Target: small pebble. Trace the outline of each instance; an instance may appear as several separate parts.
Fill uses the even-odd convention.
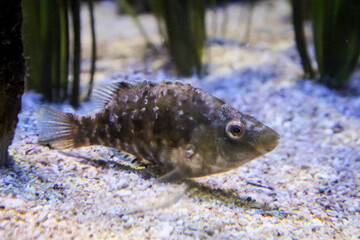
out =
[[[127,197],[132,195],[132,191],[128,190],[122,190],[117,192],[113,195],[115,196],[122,197]]]
[[[160,225],[161,230],[158,233],[158,237],[162,239],[169,239],[170,236],[174,229],[174,227],[167,223],[163,223],[165,224]]]
[[[7,208],[15,208],[25,205],[25,201],[23,199],[15,198],[10,198],[6,199],[2,201],[2,205],[6,206],[4,207]]]

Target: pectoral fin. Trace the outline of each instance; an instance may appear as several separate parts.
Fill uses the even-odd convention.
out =
[[[157,181],[155,182],[161,183],[165,183],[178,181],[182,179],[183,179],[183,177],[180,171],[176,168],[155,180]]]

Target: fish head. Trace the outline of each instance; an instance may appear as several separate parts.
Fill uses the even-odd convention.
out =
[[[231,107],[227,104],[223,104],[218,112],[219,116],[216,125],[216,139],[218,147],[219,156],[218,157],[222,159],[222,163],[224,170],[230,170],[240,166],[275,149],[278,144],[280,137],[278,133],[266,126],[250,115],[246,115]]]

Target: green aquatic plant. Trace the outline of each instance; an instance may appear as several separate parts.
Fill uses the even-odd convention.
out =
[[[307,49],[307,44],[304,31],[304,21],[305,15],[304,10],[304,4],[306,4],[306,1],[292,0],[292,4],[293,14],[292,14],[295,33],[295,38],[297,46],[298,51],[300,55],[304,73],[306,77],[310,78],[314,78],[315,77],[315,73],[312,66],[310,57],[309,56]]]
[[[164,45],[167,49],[171,60],[179,75],[190,76],[194,74],[200,75],[204,73],[203,64],[204,47],[206,40],[206,27],[205,22],[206,6],[211,7],[212,11],[211,25],[209,28],[210,38],[210,42],[239,42],[241,43],[248,42],[250,37],[250,30],[252,14],[255,3],[259,0],[246,0],[242,5],[242,11],[239,15],[240,23],[245,16],[246,26],[240,28],[234,39],[229,40],[227,39],[230,34],[228,30],[228,25],[231,24],[230,19],[229,5],[231,1],[227,0],[200,0],[196,1],[184,0],[146,0],[157,21],[158,30],[163,40]],[[141,24],[131,5],[134,2],[123,0],[118,0],[120,6],[134,21],[137,27],[148,45],[152,46],[144,28]],[[222,10],[220,15],[218,10],[219,6]],[[210,60],[210,54],[206,57]]]
[[[313,33],[315,50],[320,82],[332,88],[340,88],[345,86],[356,66],[360,50],[360,2],[356,0],[313,0],[311,4]],[[313,77],[312,66],[306,50],[306,44],[305,37],[303,33],[303,23],[304,19],[303,14],[305,7],[302,0],[292,0],[294,26],[298,50],[302,59],[305,75],[309,77]]]
[[[206,0],[199,0],[195,1],[187,0],[147,0],[158,21],[159,28],[169,53],[171,59],[180,75],[187,76],[195,74],[201,75],[202,71],[202,59],[204,46],[206,37],[205,26],[205,14]]]
[[[24,49],[27,60],[27,73],[26,77],[27,83],[27,88],[43,94],[46,100],[57,102],[68,100],[76,108],[79,104],[79,98],[81,63],[81,47],[80,0],[23,0],[22,3],[24,15],[24,24],[23,31]],[[93,77],[95,70],[96,49],[94,24],[93,5],[93,0],[87,0],[90,11],[90,17],[92,36],[92,45],[90,77],[88,94],[90,94],[93,82]],[[70,24],[72,24],[73,33],[73,37],[70,39]],[[69,88],[69,76],[72,75],[72,84]],[[72,63],[72,70],[71,75],[69,69],[70,59]],[[72,53],[69,52],[72,48]]]
[[[210,42],[215,42],[219,43],[224,42],[233,43],[243,45],[248,43],[250,39],[250,34],[253,11],[256,4],[259,0],[241,0],[235,2],[240,2],[240,10],[232,13],[233,14],[235,13],[238,20],[237,24],[229,19],[232,19],[230,15],[231,4],[233,4],[233,1],[225,0],[209,0],[209,5],[211,8],[211,12],[210,25],[208,30],[210,39]],[[228,31],[229,25],[237,25],[237,31]]]
[[[91,46],[91,54],[90,77],[88,91],[87,96],[87,100],[89,99],[93,88],[94,77],[95,73],[96,63],[96,39],[95,26],[94,7],[93,0],[89,0],[88,3],[89,10],[90,16],[91,36],[91,41],[92,39]]]
[[[190,76],[194,74],[200,75],[202,72],[202,58],[205,39],[205,10],[206,0],[195,1],[185,0],[187,1],[175,0],[147,0],[152,12],[156,18],[159,32],[164,41],[164,45],[167,49],[171,60],[179,74],[185,76]],[[141,24],[130,3],[125,0],[118,0],[118,2],[121,7],[133,20],[136,26],[139,30],[147,45],[151,47],[153,46],[144,28]]]
[[[136,26],[139,30],[147,45],[147,46],[152,47],[153,47],[153,44],[151,42],[150,38],[149,38],[147,33],[142,25],[139,20],[135,12],[130,4],[125,0],[118,0],[118,2],[122,9],[131,17],[134,22]]]

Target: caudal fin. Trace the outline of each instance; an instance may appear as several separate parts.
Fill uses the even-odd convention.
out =
[[[38,113],[38,125],[39,143],[43,145],[49,145],[54,148],[63,149],[70,148],[74,146],[74,119],[73,114],[69,113],[65,113],[51,108],[46,106],[41,106]]]

